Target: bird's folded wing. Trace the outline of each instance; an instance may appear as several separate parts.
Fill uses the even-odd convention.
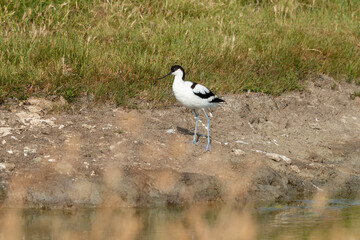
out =
[[[197,84],[194,83],[192,86],[193,86],[195,87],[193,89],[192,88],[194,94],[202,98],[206,99],[211,97],[214,96],[214,92],[213,94],[210,90],[203,86],[199,84]],[[193,85],[196,84],[195,85],[196,86]]]

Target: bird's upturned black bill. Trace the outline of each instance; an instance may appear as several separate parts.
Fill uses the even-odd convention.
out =
[[[158,80],[162,79],[172,74],[172,72],[171,72],[166,75],[160,78],[158,78]]]

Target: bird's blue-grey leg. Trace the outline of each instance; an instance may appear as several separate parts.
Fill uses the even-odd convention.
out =
[[[195,145],[197,144],[196,141],[197,128],[199,119],[198,116],[198,115],[195,109],[192,111],[194,111],[196,119],[195,129],[194,136],[192,141],[189,141],[189,143],[194,143]]]
[[[207,119],[207,133],[208,131],[207,145],[203,146],[205,147],[205,152],[207,151],[211,151],[210,140],[210,120],[204,108],[202,109]]]

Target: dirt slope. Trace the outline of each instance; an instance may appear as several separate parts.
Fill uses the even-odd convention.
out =
[[[332,79],[324,76],[309,82],[303,91],[288,93],[278,97],[255,93],[223,96],[227,103],[212,112],[213,116],[211,120],[212,152],[204,153],[205,137],[200,137],[198,146],[186,143],[191,137],[195,121],[192,112],[178,105],[169,108],[146,110],[128,110],[105,105],[90,108],[85,102],[72,114],[53,110],[66,107],[66,102],[33,98],[24,102],[8,101],[0,106],[0,193],[3,203],[8,206],[18,205],[35,207],[106,206],[132,206],[178,204],[208,201],[235,202],[292,200],[303,197],[309,197],[316,191],[325,191],[330,195],[355,196],[360,188],[360,98],[349,99],[358,87],[347,83],[335,84]],[[205,135],[206,131],[200,122],[199,132]],[[204,116],[200,115],[204,124]]]

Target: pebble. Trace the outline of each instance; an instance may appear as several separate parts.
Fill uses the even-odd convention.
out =
[[[4,137],[10,134],[11,134],[11,132],[12,128],[8,127],[0,127],[0,137]]]
[[[87,129],[91,130],[97,127],[96,126],[96,125],[91,126],[91,125],[86,124],[82,124],[82,127]]]
[[[269,158],[273,160],[278,162],[282,160],[283,161],[287,163],[287,164],[291,164],[291,162],[292,162],[290,158],[286,157],[286,156],[275,153],[266,153],[265,155]]]
[[[29,152],[30,153],[35,153],[38,151],[36,149],[32,149],[28,147],[24,147],[24,151],[23,149],[24,152],[24,156],[27,156]]]
[[[297,173],[300,173],[300,169],[295,165],[291,165],[290,168],[291,169]]]
[[[245,153],[243,150],[239,149],[234,149],[232,150],[235,155],[244,155]]]
[[[259,153],[267,153],[265,151],[261,150],[256,150],[252,149],[252,151]]]
[[[4,137],[10,134],[11,134],[11,132],[12,128],[8,127],[0,127],[0,137]]]
[[[32,159],[32,162],[35,163],[41,162],[42,158],[40,157],[36,157]]]
[[[167,132],[165,133],[170,134],[174,134],[175,133],[175,129],[169,129],[165,131]]]
[[[15,168],[15,164],[14,163],[10,163],[2,162],[4,163],[0,163],[0,170],[5,170],[10,171],[14,169]]]
[[[90,164],[88,162],[84,162],[85,168],[88,169]]]
[[[112,124],[108,124],[104,127],[102,127],[102,130],[107,130],[112,129],[113,125],[112,127]]]
[[[321,128],[319,123],[317,122],[313,123],[311,123],[310,122],[309,127],[316,130],[320,130]]]
[[[11,138],[17,141],[18,141],[18,138],[14,137],[16,136],[11,136]]]

